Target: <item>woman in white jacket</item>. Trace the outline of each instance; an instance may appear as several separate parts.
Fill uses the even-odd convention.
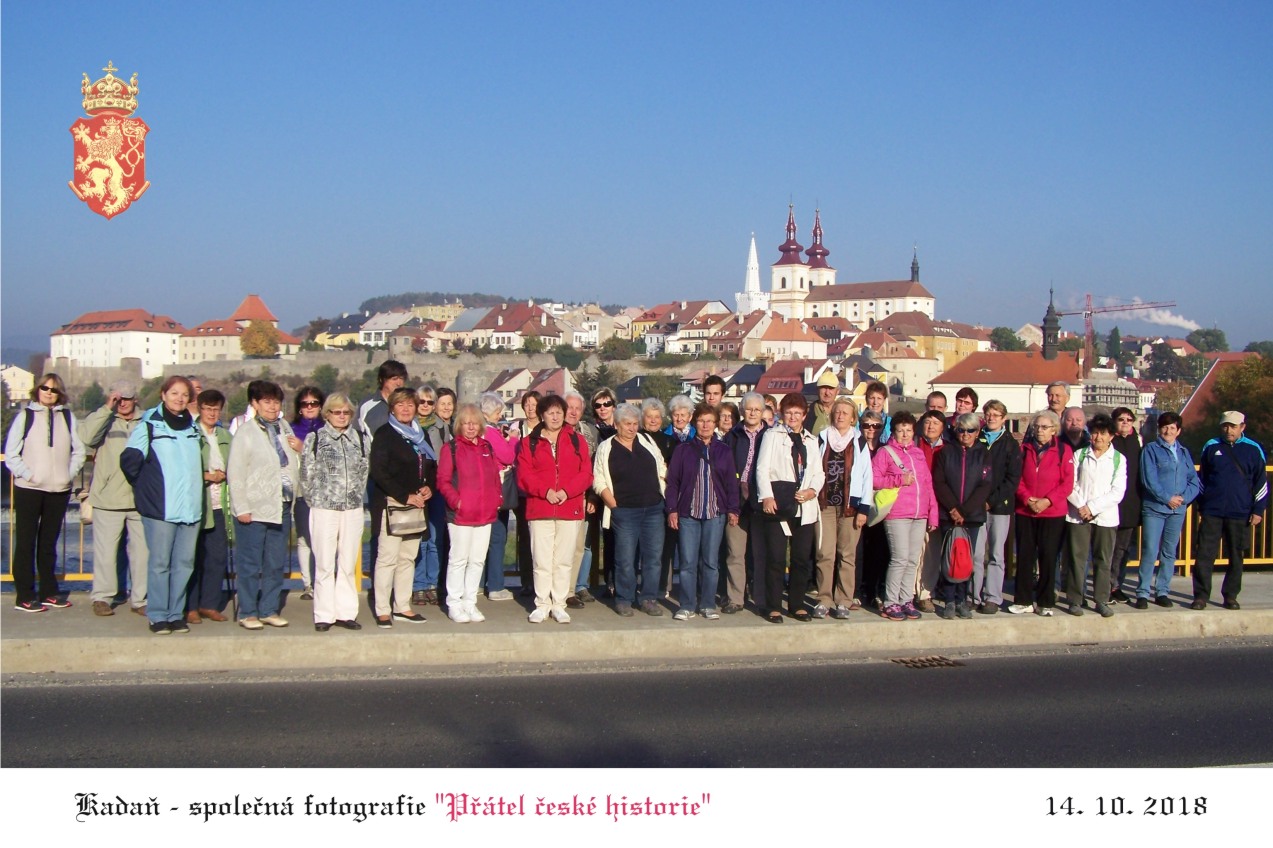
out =
[[[757,460],[757,493],[766,522],[760,534],[759,556],[765,563],[765,595],[767,609],[761,611],[769,623],[782,623],[781,603],[784,574],[787,570],[787,544],[790,540],[790,578],[788,584],[788,612],[797,621],[806,622],[812,617],[803,602],[811,577],[813,555],[820,511],[817,498],[825,479],[816,439],[802,428],[808,404],[802,394],[793,392],[785,395],[779,406],[781,422],[765,432]],[[795,517],[781,518],[780,513],[790,508],[794,502]],[[794,483],[794,496],[789,495]]]
[[[1077,451],[1074,460],[1074,485],[1068,497],[1066,521],[1068,530],[1066,545],[1068,613],[1077,616],[1083,615],[1082,605],[1089,551],[1092,559],[1094,596],[1097,610],[1103,618],[1115,614],[1109,605],[1112,556],[1120,519],[1119,506],[1127,489],[1127,465],[1121,453],[1112,448],[1115,424],[1109,416],[1101,414],[1093,417],[1087,426],[1092,444]]]

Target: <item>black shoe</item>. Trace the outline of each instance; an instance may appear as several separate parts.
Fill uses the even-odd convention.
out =
[[[1108,604],[1097,604],[1096,607],[1097,612],[1104,618],[1112,617],[1114,613],[1113,609]]]
[[[168,630],[172,633],[189,633],[189,627],[184,620],[176,620],[167,623]]]
[[[154,622],[149,624],[149,629],[152,634],[157,635],[168,635],[170,632],[168,622]]]
[[[358,630],[362,629],[362,625],[354,620],[336,620],[333,625],[349,630]]]
[[[1223,603],[1223,608],[1236,611],[1241,609],[1240,605],[1236,599],[1226,599]]]
[[[977,609],[977,613],[984,615],[994,615],[1001,611],[998,604],[982,603]]]
[[[1148,599],[1140,597],[1137,597],[1135,601],[1129,603],[1133,608],[1139,610],[1147,610],[1148,606]]]
[[[1067,613],[1073,616],[1080,617],[1084,615],[1084,611],[1081,605],[1072,603],[1066,607]]]
[[[314,627],[317,632],[326,632],[330,630],[332,626],[332,623],[323,622],[315,623]]]
[[[1130,598],[1120,589],[1116,589],[1111,595],[1110,601],[1116,603],[1129,603]]]
[[[413,612],[405,613],[393,612],[393,618],[412,623],[423,623],[427,620],[423,615]]]
[[[965,604],[959,604],[956,608],[956,614],[959,619],[970,619],[973,617],[972,612],[972,607]]]
[[[1190,606],[1190,610],[1198,611],[1205,610],[1207,606],[1207,600],[1200,598],[1195,598]]]
[[[1155,604],[1163,608],[1170,608],[1175,604],[1168,596],[1158,596],[1155,600]]]
[[[41,606],[48,608],[62,609],[71,607],[73,605],[67,600],[58,596],[52,596],[41,601]]]
[[[581,609],[585,607],[584,601],[574,595],[572,595],[567,597],[566,602],[566,607],[573,609]]]

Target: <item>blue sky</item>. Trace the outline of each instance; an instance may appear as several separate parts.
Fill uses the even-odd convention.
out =
[[[1041,318],[1051,282],[1063,308],[1080,305],[1084,294],[1177,301],[1176,316],[1226,330],[1234,346],[1273,336],[1268,320],[1273,240],[1273,3],[637,3],[132,3],[121,6],[17,0],[2,6],[0,220],[4,344],[45,348],[49,331],[87,310],[139,306],[191,324],[228,315],[245,293],[260,293],[288,328],[354,308],[368,296],[411,290],[475,291],[649,304],[689,295],[732,300],[742,283],[749,236],[755,231],[765,282],[792,200],[806,247],[815,205],[821,206],[826,245],[842,282],[906,278],[914,242],[940,317],[1012,327]],[[98,79],[107,60],[140,81],[138,116],[147,121],[147,196],[110,222],[91,212],[71,194],[71,125],[80,115],[79,75]],[[1184,335],[1187,328],[1153,326],[1122,316],[1122,331]]]

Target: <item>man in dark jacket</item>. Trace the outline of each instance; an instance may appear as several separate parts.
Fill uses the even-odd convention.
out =
[[[1127,487],[1120,505],[1120,517],[1111,562],[1111,603],[1128,603],[1128,596],[1121,590],[1130,559],[1134,551],[1138,528],[1141,523],[1140,459],[1142,446],[1136,427],[1136,414],[1128,407],[1118,407],[1112,413],[1116,428],[1112,446],[1124,457],[1127,469]]]
[[[1256,443],[1244,437],[1245,417],[1242,412],[1228,411],[1221,415],[1221,439],[1209,441],[1203,448],[1200,463],[1200,477],[1203,490],[1197,502],[1201,516],[1193,578],[1194,599],[1190,609],[1201,610],[1206,608],[1211,590],[1213,569],[1222,534],[1225,541],[1229,564],[1222,586],[1223,606],[1233,611],[1240,608],[1237,598],[1241,589],[1243,561],[1251,527],[1260,525],[1268,502],[1268,483],[1263,449]]]

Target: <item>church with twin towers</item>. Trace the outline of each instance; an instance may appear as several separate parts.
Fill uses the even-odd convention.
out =
[[[837,269],[828,263],[830,251],[825,247],[819,209],[815,211],[811,246],[806,250],[798,241],[794,206],[789,205],[786,239],[778,248],[779,257],[771,266],[769,291],[761,290],[759,265],[754,233],[751,240],[743,292],[735,293],[737,313],[743,316],[759,309],[797,320],[824,317],[842,317],[865,329],[895,312],[920,312],[932,320],[935,316],[935,298],[920,282],[917,251],[913,252],[909,280],[845,283],[837,283]]]

